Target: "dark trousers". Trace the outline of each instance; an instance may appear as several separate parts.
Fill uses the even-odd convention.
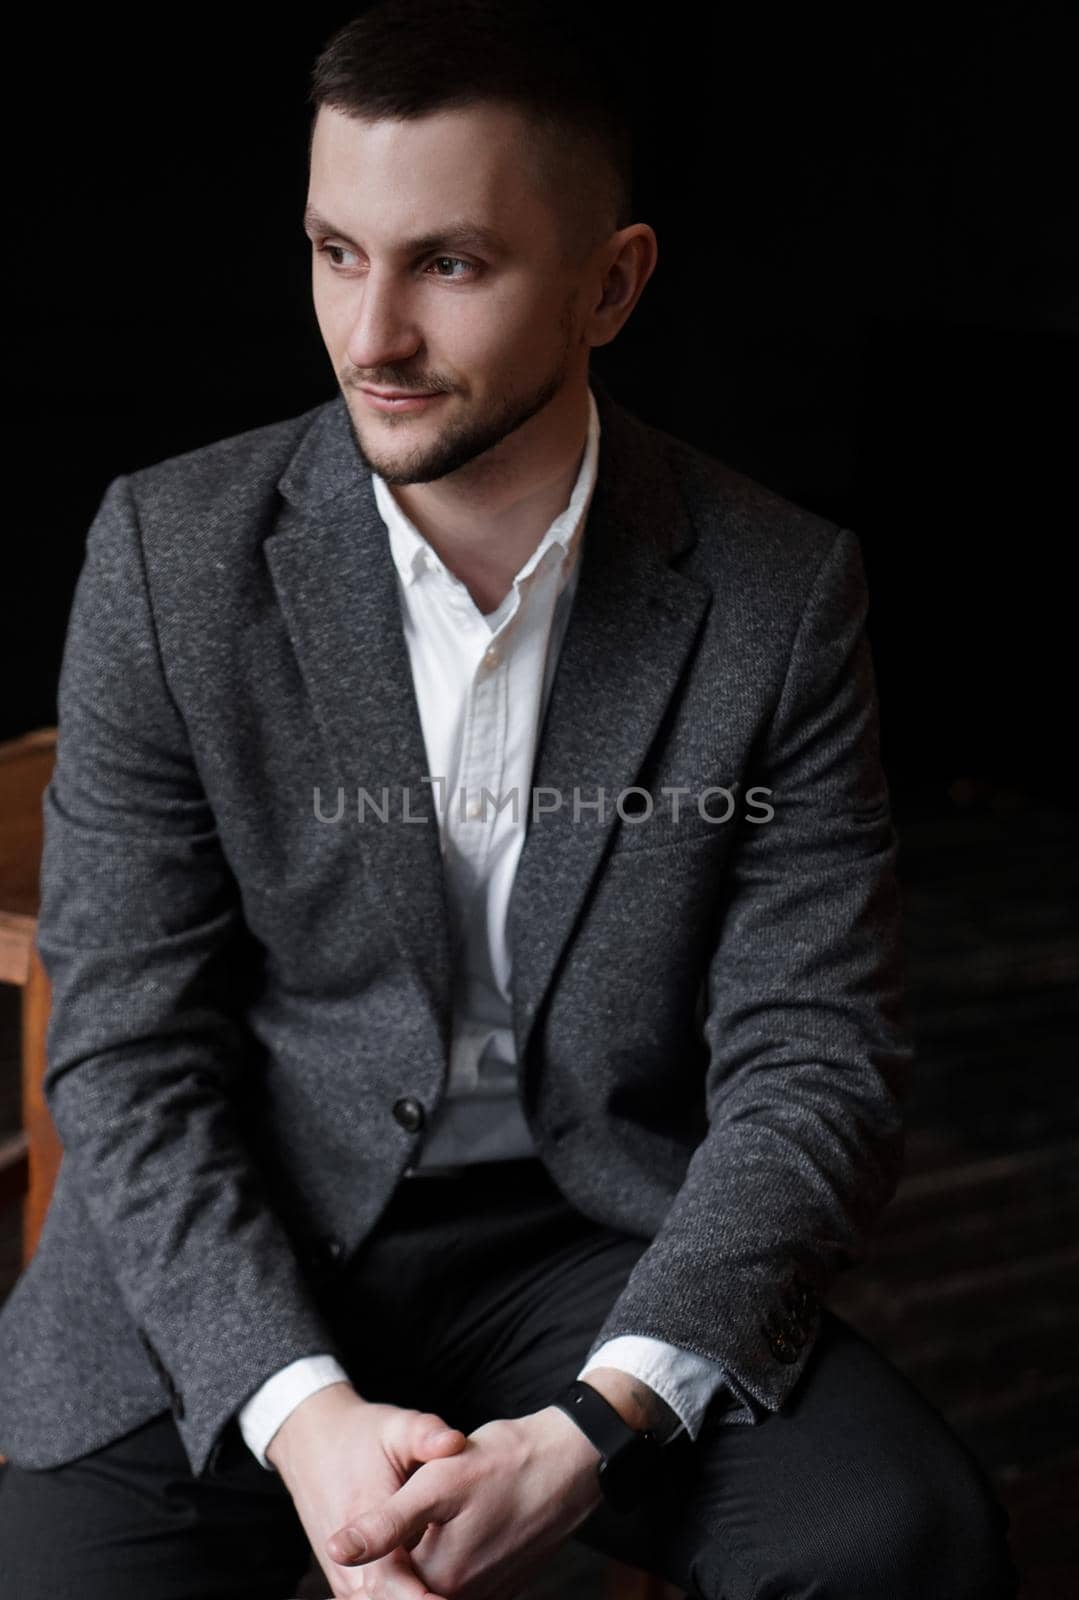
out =
[[[980,1466],[936,1411],[878,1351],[828,1310],[807,1367],[785,1408],[755,1426],[721,1423],[708,1414],[697,1442],[684,1437],[667,1451],[665,1485],[643,1511],[621,1517],[602,1504],[573,1535],[595,1549],[661,1574],[700,1600],[991,1600],[1016,1595],[1017,1579],[1007,1547],[1007,1518]],[[647,1242],[590,1223],[563,1198],[537,1161],[480,1168],[471,1177],[405,1179],[375,1229],[326,1294],[356,1388],[366,1398],[437,1412],[467,1434],[491,1418],[521,1416],[542,1408],[575,1376],[605,1315]],[[309,1547],[282,1480],[258,1466],[233,1422],[212,1475],[194,1480],[169,1412],[102,1449],[49,1471],[9,1467],[0,1481],[0,1595],[6,1600],[277,1600],[292,1595],[310,1561]]]

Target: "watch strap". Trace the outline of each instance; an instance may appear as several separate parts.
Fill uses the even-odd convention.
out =
[[[582,1380],[574,1379],[556,1398],[552,1403],[567,1414],[581,1429],[600,1452],[605,1462],[635,1440],[655,1441],[655,1436],[650,1430],[635,1430],[625,1420],[614,1406],[596,1389]]]

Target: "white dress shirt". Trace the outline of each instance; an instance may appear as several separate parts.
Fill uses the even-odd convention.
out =
[[[472,1162],[535,1155],[537,1150],[517,1096],[507,918],[516,865],[525,839],[536,745],[577,583],[580,548],[597,473],[600,427],[595,399],[589,389],[589,430],[578,476],[566,509],[556,517],[495,611],[484,614],[401,509],[384,480],[372,473],[374,494],[397,570],[402,614],[438,817],[451,925],[454,979],[452,1033],[447,1085],[416,1167],[409,1174]],[[608,1341],[588,1358],[577,1376],[601,1366],[617,1367],[642,1379],[670,1405],[695,1440],[708,1404],[726,1379],[722,1368],[705,1358],[652,1337],[623,1335]],[[349,1377],[332,1355],[302,1357],[268,1379],[238,1413],[242,1435],[261,1464],[271,1470],[264,1449],[289,1413],[313,1392]],[[730,1420],[752,1420],[752,1411],[734,1384],[729,1391],[742,1406]]]

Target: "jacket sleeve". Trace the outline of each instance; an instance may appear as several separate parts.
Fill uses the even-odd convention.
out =
[[[70,614],[60,675],[57,760],[43,803],[44,836],[38,945],[52,988],[44,1091],[65,1155],[148,1357],[161,1378],[195,1476],[202,1473],[225,1424],[268,1376],[303,1355],[337,1351],[308,1291],[288,1236],[269,1203],[234,1116],[230,1088],[243,1066],[244,1034],[230,997],[230,970],[243,930],[238,890],[227,864],[160,655],[131,483],[121,476],[109,484],[91,528]]]
[[[772,717],[762,729],[747,771],[747,784],[767,787],[771,818],[749,822],[734,846],[709,964],[705,1032],[709,1053],[704,1086],[708,1126],[660,1228],[638,1260],[591,1347],[624,1332],[654,1336],[715,1360],[769,1412],[781,1407],[803,1370],[819,1329],[820,1303],[835,1272],[865,1255],[871,1229],[898,1182],[904,1150],[902,1098],[912,1050],[905,1014],[896,842],[879,750],[876,686],[865,625],[869,601],[858,540],[840,528],[812,579]]]

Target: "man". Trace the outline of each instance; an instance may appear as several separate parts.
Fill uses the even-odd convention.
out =
[[[857,540],[629,415],[589,373],[589,352],[618,336],[658,259],[653,229],[630,221],[625,138],[590,57],[548,8],[439,7],[392,0],[333,39],[317,66],[307,214],[317,318],[342,392],[314,411],[114,480],[92,528],[65,646],[57,769],[47,794],[40,947],[54,986],[46,1093],[66,1153],[40,1248],[0,1318],[0,1446],[12,1460],[0,1491],[0,1560],[12,1595],[289,1596],[313,1548],[337,1595],[505,1597],[572,1533],[703,1595],[992,1596],[1014,1593],[1002,1515],[974,1461],[900,1374],[820,1304],[830,1276],[859,1253],[899,1174],[903,1067],[894,837],[880,761]]]

